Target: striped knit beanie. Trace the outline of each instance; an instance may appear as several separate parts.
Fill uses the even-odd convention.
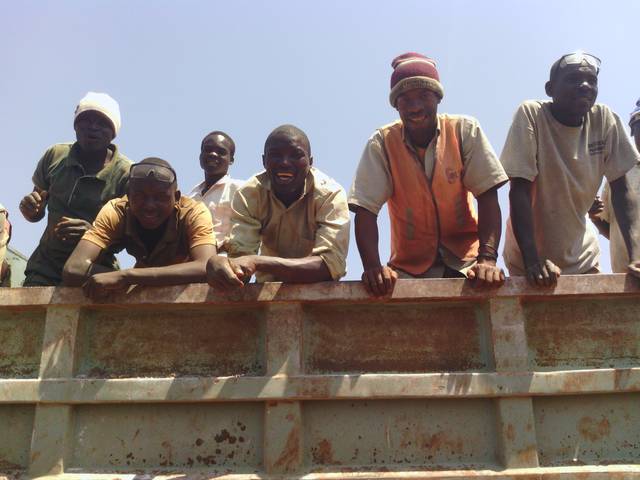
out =
[[[390,84],[391,90],[389,98],[391,105],[395,108],[397,99],[399,95],[409,90],[419,88],[425,88],[435,92],[441,99],[444,94],[443,86],[440,81],[435,61],[419,53],[409,52],[396,57],[392,62],[393,71]]]

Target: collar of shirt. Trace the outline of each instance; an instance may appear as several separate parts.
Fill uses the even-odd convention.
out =
[[[403,141],[408,148],[412,151],[417,154],[416,148],[411,142],[410,138],[407,136],[405,134],[404,124],[401,121],[401,133]],[[434,138],[435,140],[439,137],[441,130],[441,120],[439,115],[436,115],[437,121],[436,132]],[[428,146],[424,148],[428,148]]]
[[[303,194],[294,202],[287,208],[291,208],[295,205],[308,195],[309,193],[313,191],[315,183],[315,178],[314,173],[315,169],[311,167],[307,176],[304,183]],[[263,187],[268,190],[270,195],[277,201],[280,203],[282,203],[272,191],[270,179],[266,171],[264,171],[257,176],[258,180]]]
[[[95,176],[98,179],[105,181],[110,176],[112,171],[119,165],[120,161],[118,149],[115,144],[111,144],[107,147],[112,153],[111,158]],[[80,168],[84,174],[85,173],[85,169],[79,157],[80,156],[79,145],[76,141],[69,151],[67,159],[67,166]]]
[[[229,174],[225,174],[224,176],[220,178],[217,182],[207,189],[207,191],[203,193],[202,191],[206,184],[206,180],[201,182],[194,187],[187,196],[191,197],[198,195],[201,197],[206,197],[210,193],[215,190],[222,188],[228,183],[230,182],[231,178]]]
[[[125,236],[132,239],[142,247],[146,253],[147,258],[156,252],[160,252],[167,245],[177,243],[178,239],[178,219],[180,207],[178,201],[174,205],[173,213],[169,218],[164,232],[161,238],[156,245],[153,252],[146,251],[146,247],[139,234],[139,228],[134,216],[131,212],[128,203],[126,211]]]

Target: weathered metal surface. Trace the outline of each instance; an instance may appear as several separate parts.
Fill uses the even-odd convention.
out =
[[[34,378],[38,376],[46,312],[44,309],[18,309],[12,310],[0,309],[0,378]]]
[[[264,321],[262,309],[233,308],[205,309],[178,307],[165,307],[160,309],[148,308],[136,310],[135,315],[128,309],[88,310],[83,313],[79,328],[79,360],[77,370],[77,376],[102,378],[135,377],[167,377],[187,375],[200,376],[263,375],[265,366],[264,351]]]
[[[304,344],[306,371],[310,373],[421,372],[468,371],[486,371],[490,364],[487,339],[482,336],[487,330],[485,325],[486,319],[482,306],[471,302],[432,305],[416,304],[388,305],[351,305],[309,306],[305,312],[305,340]]]
[[[0,478],[104,479],[225,478],[233,479],[438,478],[565,479],[640,478],[640,283],[625,276],[562,277],[554,289],[533,289],[521,279],[510,279],[498,290],[475,290],[462,280],[399,281],[391,297],[371,299],[357,282],[327,283],[309,286],[272,284],[251,286],[231,295],[221,295],[202,285],[158,289],[146,288],[93,305],[74,289],[0,289]]]

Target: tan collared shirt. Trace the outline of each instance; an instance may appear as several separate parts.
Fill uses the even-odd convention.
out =
[[[163,235],[150,253],[139,235],[139,227],[129,209],[127,195],[107,203],[98,214],[91,229],[85,233],[82,239],[91,242],[105,250],[118,252],[124,249],[136,259],[135,267],[156,267],[188,262],[191,258],[190,253],[192,248],[202,245],[215,245],[215,241],[210,212],[203,204],[187,197],[182,196],[175,205],[174,212],[170,217]]]
[[[492,147],[476,119],[461,115],[448,115],[458,120],[457,125],[464,171],[462,179],[464,186],[476,197],[494,187],[505,183],[508,179]],[[393,182],[381,132],[377,129],[367,142],[355,175],[349,194],[348,205],[361,207],[377,215],[382,207],[393,193]],[[437,142],[440,131],[440,115],[436,134],[426,149],[416,149],[403,134],[406,145],[418,155],[421,150],[425,152],[420,157],[422,166],[428,179],[431,180],[435,163]],[[464,262],[441,245],[438,250],[443,262],[450,268],[465,273],[475,262]],[[440,276],[444,271],[443,266],[435,265],[434,276]]]
[[[301,258],[311,256],[320,256],[327,266],[333,279],[337,280],[345,275],[349,240],[349,226],[350,220],[345,192],[339,184],[313,167],[307,176],[303,196],[287,208],[272,192],[267,172],[263,172],[251,178],[238,190],[232,202],[232,228],[228,246],[229,257],[235,257],[260,253],[261,255],[288,258]],[[258,273],[255,278],[260,282],[274,280],[270,275]]]
[[[235,193],[243,183],[243,181],[233,179],[227,174],[220,179],[213,185],[203,193],[206,184],[204,181],[194,187],[187,196],[206,205],[212,215],[214,233],[216,238],[218,251],[221,250],[228,239],[231,228],[231,202]]]

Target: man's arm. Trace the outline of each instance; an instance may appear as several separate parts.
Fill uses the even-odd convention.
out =
[[[99,257],[103,249],[97,245],[87,240],[81,240],[78,244],[65,264],[62,275],[63,283],[66,286],[82,286],[92,275],[107,272],[113,272],[108,267],[95,263]]]
[[[355,212],[355,231],[356,241],[362,262],[364,271],[362,275],[362,280],[367,291],[377,296],[384,295],[392,291],[398,276],[394,270],[387,266],[382,266],[379,255],[378,243],[379,239],[379,232],[377,222],[377,215],[362,207],[352,204],[351,207]]]
[[[89,297],[94,299],[103,297],[112,291],[122,291],[132,285],[159,286],[178,285],[192,283],[202,283],[206,281],[206,264],[208,259],[216,254],[215,246],[206,244],[193,247],[190,253],[192,260],[188,262],[160,267],[134,268],[92,275],[84,285],[85,294]]]
[[[541,261],[538,255],[534,234],[531,192],[532,182],[518,177],[511,179],[511,186],[509,195],[512,227],[519,247],[522,254],[527,276],[530,283],[540,286],[549,286],[555,284],[560,274],[560,269],[548,259]]]
[[[593,203],[588,212],[588,215],[591,221],[596,227],[601,235],[608,239],[610,238],[610,225],[607,221],[602,218],[602,214],[604,210],[604,203],[599,196],[596,196]]]
[[[501,185],[498,185],[477,196],[478,206],[478,234],[480,246],[477,264],[469,271],[469,278],[475,281],[475,286],[480,286],[485,285],[490,286],[503,284],[505,277],[504,272],[496,264],[498,256],[498,248],[501,236],[501,225],[502,219],[500,206],[498,200],[497,191]]]
[[[639,234],[640,230],[639,219],[640,212],[638,203],[637,194],[629,186],[627,175],[624,175],[610,183],[611,195],[611,200],[619,227],[629,254],[630,261],[629,270],[635,276],[640,277],[640,241]]]

